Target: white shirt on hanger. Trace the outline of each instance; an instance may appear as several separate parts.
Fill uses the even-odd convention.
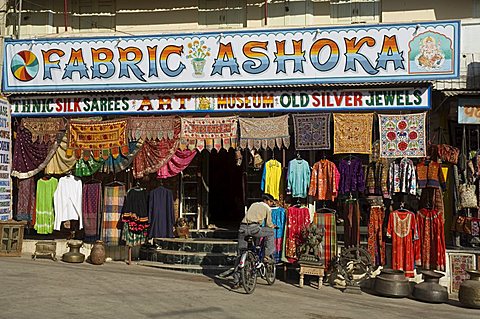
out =
[[[72,220],[79,220],[79,229],[83,229],[82,210],[82,181],[73,175],[69,175],[61,178],[59,180],[57,188],[54,194],[54,201],[55,215],[54,230],[60,230],[61,224],[63,221]]]

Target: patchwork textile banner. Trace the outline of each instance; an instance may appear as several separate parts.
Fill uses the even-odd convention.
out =
[[[37,141],[46,143],[51,142],[51,143],[56,142],[58,138],[59,132],[65,130],[65,121],[61,118],[23,118],[22,121],[22,126],[31,132],[32,136],[32,141],[37,143]]]
[[[129,140],[152,140],[173,139],[175,135],[179,136],[178,135],[180,128],[181,123],[179,117],[169,116],[163,117],[133,117],[129,118],[128,123],[128,136]]]
[[[191,150],[197,148],[200,152],[204,149],[211,151],[214,147],[218,152],[222,147],[227,150],[231,147],[236,149],[236,145],[238,136],[238,119],[235,115],[231,117],[223,117],[187,118],[181,118],[181,136],[180,149],[184,150],[187,148]]]
[[[280,149],[282,146],[289,147],[290,143],[290,138],[288,126],[288,115],[282,115],[284,116],[261,118],[239,118],[240,128],[240,144],[241,148],[258,149],[262,148],[266,149],[268,148],[272,149],[276,146]]]
[[[321,114],[308,114],[302,115],[294,114],[293,117],[295,137],[295,148],[298,150],[325,150],[331,148],[330,141],[330,113],[325,113]]]
[[[450,287],[450,292],[458,292],[460,286],[469,276],[466,270],[469,269],[475,269],[475,254],[461,253],[449,253],[451,278]]]
[[[372,139],[373,113],[352,114],[334,113],[334,154],[350,153],[365,154],[371,154]]]
[[[419,114],[395,115],[379,115],[380,141],[380,156],[384,158],[413,157],[426,157],[426,128],[425,121],[426,113],[421,113]]]
[[[120,152],[125,155],[129,154],[127,139],[127,120],[115,120],[113,121],[109,121],[88,123],[79,121],[71,121],[69,124],[69,130],[68,149],[67,156],[71,156],[74,150],[76,158],[80,158],[83,152],[84,157],[87,161],[90,156],[90,153],[93,153],[94,158],[99,159],[101,155],[106,160],[111,155],[115,158],[117,158]]]

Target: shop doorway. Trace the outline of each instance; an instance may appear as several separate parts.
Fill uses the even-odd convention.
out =
[[[209,223],[221,228],[232,229],[237,229],[240,222],[243,218],[245,209],[243,183],[242,174],[243,176],[243,166],[236,166],[235,155],[235,150],[231,149],[227,151],[221,148],[220,152],[211,151],[208,165],[209,185]]]

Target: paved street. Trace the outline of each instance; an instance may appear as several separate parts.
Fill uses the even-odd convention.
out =
[[[299,318],[317,319],[378,318],[460,318],[464,319],[480,317],[480,310],[465,309],[453,304],[432,305],[407,299],[389,299],[365,294],[357,295],[344,293],[329,287],[324,287],[319,291],[312,287],[298,288],[292,283],[277,282],[272,286],[266,286],[262,280],[253,295],[246,295],[241,291],[229,291],[228,282],[216,280],[200,275],[167,271],[135,265],[129,266],[123,263],[109,263],[99,266],[88,264],[70,264],[43,259],[33,261],[26,257],[18,258],[0,258],[0,319],[6,319],[107,318],[243,318]]]

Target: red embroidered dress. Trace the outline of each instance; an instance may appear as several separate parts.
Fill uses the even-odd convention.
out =
[[[390,213],[387,231],[387,236],[392,237],[392,268],[398,270],[404,270],[407,277],[414,277],[414,263],[420,264],[419,257],[420,249],[419,245],[417,225],[415,216],[412,212],[404,210],[397,210]]]
[[[446,251],[444,228],[444,221],[442,215],[442,213],[436,210],[430,210],[424,208],[419,211],[416,216],[417,220],[421,251],[421,264],[423,269],[433,269],[441,271],[445,271],[446,261]]]
[[[289,262],[294,262],[298,259],[297,252],[297,247],[302,244],[301,239],[301,230],[306,227],[310,224],[310,214],[308,208],[298,208],[293,206],[288,208],[287,217],[287,223],[286,246],[286,256]]]

